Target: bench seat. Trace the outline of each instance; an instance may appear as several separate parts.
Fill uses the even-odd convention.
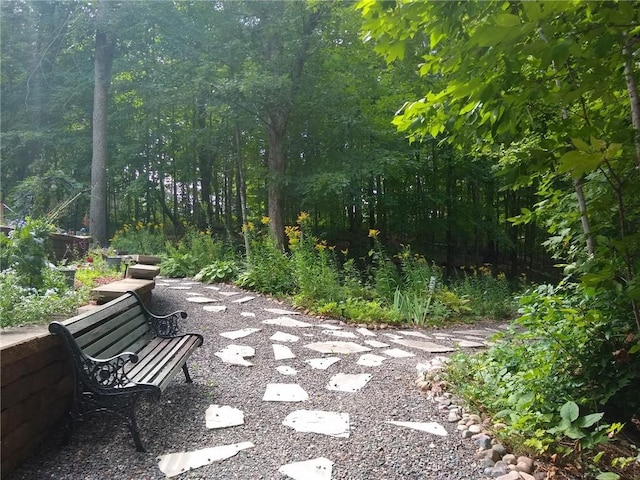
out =
[[[179,319],[187,318],[186,312],[179,311],[163,316],[155,315],[148,311],[136,293],[128,292],[105,305],[62,322],[53,322],[48,326],[51,333],[61,336],[69,354],[73,365],[75,393],[72,408],[69,414],[69,429],[64,441],[69,442],[75,423],[90,414],[108,412],[122,419],[129,428],[138,451],[144,451],[139,435],[135,415],[135,407],[138,400],[143,394],[157,400],[178,372],[182,370],[188,383],[192,383],[186,361],[203,342],[202,335],[192,333],[180,334]]]

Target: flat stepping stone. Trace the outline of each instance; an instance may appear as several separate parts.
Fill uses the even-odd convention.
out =
[[[186,300],[193,303],[200,303],[198,304],[211,303],[216,302],[217,300],[206,297],[199,296],[197,297],[193,296],[195,297],[187,297]]]
[[[274,319],[268,319],[261,322],[269,325],[274,325],[284,327],[297,327],[304,328],[313,326],[312,324],[291,318],[282,316]]]
[[[255,355],[255,351],[251,346],[236,345],[232,344],[227,346],[223,350],[213,353],[217,356],[225,363],[242,366],[253,366],[253,364],[245,359],[245,357],[252,357]]]
[[[310,460],[291,463],[283,465],[279,468],[278,472],[294,480],[331,480],[332,476],[332,472],[333,462],[325,457],[320,457]]]
[[[207,305],[203,307],[204,311],[219,313],[226,311],[227,307],[222,305]]]
[[[372,376],[371,374],[352,374],[338,373],[330,378],[326,388],[331,391],[351,392],[355,392],[361,389],[371,380]]]
[[[453,339],[454,343],[455,341],[456,346],[464,348],[477,348],[484,347],[486,346],[484,342],[473,341],[462,339]]]
[[[168,288],[176,290],[189,290],[193,287],[189,286],[175,285],[176,286],[172,286],[168,287]]]
[[[220,289],[219,287],[213,286],[205,286],[204,288],[216,291],[219,291]]]
[[[383,335],[394,340],[400,340],[404,338],[402,335],[388,333],[384,333]]]
[[[187,452],[180,452],[162,455],[158,457],[158,467],[166,477],[170,478],[200,467],[224,460],[234,456],[241,451],[256,446],[250,442],[242,442],[234,444],[213,447]]]
[[[421,338],[425,339],[429,339],[430,337],[425,334],[420,332],[410,331],[400,331],[401,334],[405,336],[409,336]]]
[[[245,337],[251,334],[261,331],[261,329],[257,328],[246,328],[240,330],[224,332],[220,333],[219,335],[225,338],[233,340]]]
[[[425,341],[421,341],[402,339],[404,340],[393,340],[393,342],[403,346],[417,349],[429,352],[430,353],[439,353],[450,352],[455,351],[455,348],[450,347],[441,345],[436,343]]]
[[[275,360],[291,359],[295,358],[295,354],[291,350],[290,348],[284,345],[276,344],[272,344],[274,355]]]
[[[256,316],[255,313],[251,312],[241,312],[240,316],[241,315],[243,317],[254,317]]]
[[[448,433],[445,428],[441,425],[435,422],[411,422],[391,421],[387,421],[386,423],[409,428],[429,433],[440,436],[448,436]]]
[[[475,330],[459,330],[453,331],[454,334],[462,336],[466,335],[470,335],[484,337],[490,336],[494,335],[494,331],[483,330],[477,329]]]
[[[365,366],[369,366],[376,367],[381,365],[383,361],[389,358],[373,354],[363,354],[357,362],[357,365]]]
[[[374,340],[366,340],[363,342],[375,348],[385,348],[390,346],[389,344]]]
[[[288,310],[276,308],[265,308],[264,310],[270,313],[272,313],[278,315],[298,315],[299,313],[300,312]]]
[[[225,292],[219,291],[218,293],[223,296],[228,297],[238,295],[242,292],[231,292],[227,291]]]
[[[332,324],[318,324],[317,327],[324,328],[330,330],[342,330],[343,328],[344,327]]]
[[[240,304],[248,302],[254,299],[256,297],[252,296],[246,296],[232,301],[232,303],[236,303]]]
[[[211,429],[225,428],[244,424],[244,416],[243,411],[230,406],[216,405],[210,405],[205,413],[206,428]]]
[[[300,338],[298,336],[279,331],[278,331],[270,337],[270,340],[277,342],[297,342]]]
[[[415,355],[416,354],[399,349],[395,348],[397,349],[391,349],[383,351],[383,353],[391,357],[396,358],[405,358],[414,357]]]
[[[281,366],[276,367],[276,370],[283,375],[294,376],[292,375],[297,375],[297,371],[292,367],[283,365]]]
[[[306,348],[323,353],[330,353],[328,354],[338,353],[342,354],[359,353],[370,351],[371,349],[355,343],[354,342],[334,341],[330,341],[328,342],[318,342],[305,345]]]
[[[341,360],[337,357],[328,357],[324,358],[318,358],[308,359],[304,361],[314,369],[325,370],[332,365]]]
[[[310,399],[307,393],[300,385],[296,384],[270,383],[266,387],[263,397],[263,401],[295,402],[301,402]]]
[[[321,333],[328,335],[337,337],[342,338],[351,338],[355,339],[358,338],[354,333],[346,331],[338,330],[332,330],[328,329],[326,330],[322,330]]]
[[[376,335],[375,333],[364,327],[363,327],[355,329],[357,332],[364,336],[371,336],[375,337]]]
[[[283,422],[283,425],[290,427],[299,432],[305,432],[322,434],[340,438],[348,438],[350,432],[349,413],[344,413],[332,412],[317,410],[296,410],[288,415]]]
[[[186,292],[185,295],[190,296],[195,296],[199,297],[204,296],[200,293],[196,292]]]

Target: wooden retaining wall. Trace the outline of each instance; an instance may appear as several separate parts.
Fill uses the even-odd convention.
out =
[[[73,389],[72,372],[68,357],[60,339],[49,334],[46,327],[30,328],[23,328],[5,330],[0,333],[1,404],[1,476],[5,476],[32,454],[52,429],[70,409]]]

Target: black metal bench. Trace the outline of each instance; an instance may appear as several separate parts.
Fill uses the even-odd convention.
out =
[[[69,427],[62,442],[66,443],[70,440],[76,422],[91,414],[104,412],[113,414],[122,419],[129,428],[138,451],[144,451],[136,423],[135,408],[138,399],[143,395],[149,395],[156,401],[181,368],[188,383],[192,382],[186,362],[193,351],[203,343],[203,337],[198,334],[179,334],[179,319],[187,316],[186,312],[179,311],[163,316],[157,316],[148,311],[138,296],[132,291],[94,310],[61,322],[52,322],[49,326],[49,331],[62,337],[72,360],[74,375],[74,395],[72,408],[69,414]]]

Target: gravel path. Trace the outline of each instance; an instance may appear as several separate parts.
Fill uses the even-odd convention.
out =
[[[160,314],[180,309],[188,311],[183,330],[204,334],[205,344],[191,357],[190,368],[194,384],[185,384],[180,373],[156,403],[144,401],[139,405],[137,418],[146,453],[136,453],[128,431],[108,417],[96,417],[78,427],[69,446],[59,447],[61,432],[55,432],[33,457],[10,475],[7,480],[60,479],[165,479],[158,466],[158,455],[251,441],[255,447],[240,451],[236,456],[180,474],[177,479],[288,479],[278,471],[282,465],[324,457],[334,462],[332,479],[479,479],[483,471],[474,458],[476,447],[456,433],[456,423],[447,422],[447,414],[416,389],[416,364],[441,354],[393,344],[385,333],[403,333],[377,329],[375,337],[365,337],[352,326],[346,326],[340,331],[353,332],[358,339],[336,338],[317,326],[322,320],[301,315],[287,315],[315,325],[307,329],[265,324],[261,321],[283,316],[264,309],[291,308],[263,296],[241,291],[233,286],[221,286],[219,291],[188,281],[165,283],[159,278],[150,310]],[[361,366],[356,363],[361,354],[336,355],[342,359],[325,370],[311,368],[304,360],[328,356],[305,348],[308,343],[337,340],[362,343],[367,338],[385,342],[416,355],[409,358],[388,358],[379,366]],[[297,432],[282,422],[293,411],[302,409],[349,413],[351,430],[348,439],[315,433]],[[220,429],[206,429],[205,412],[211,404],[232,406],[244,411],[244,425]],[[309,400],[302,402],[275,402],[262,400],[267,383],[297,383],[309,394]],[[371,373],[373,378],[360,390],[355,392],[329,391],[326,387],[330,378],[338,373]],[[247,367],[223,363],[214,353],[233,343],[255,347],[255,357],[247,359],[255,365]],[[276,361],[270,337],[278,331],[299,336],[300,341],[284,344],[294,352],[296,358]],[[440,436],[387,423],[389,421],[439,422],[448,432],[448,436]],[[203,305],[186,300],[196,293],[216,300],[212,305],[224,305],[228,308],[222,313],[206,311]],[[262,329],[244,338],[230,340],[218,334],[250,327]],[[433,341],[446,346],[454,346],[453,339],[434,338],[429,330],[423,330]],[[275,367],[288,365],[297,371],[296,376],[282,375]],[[384,349],[371,347],[371,353],[382,356]],[[245,296],[256,297],[243,303],[234,301]],[[234,296],[221,295],[231,291],[239,293]],[[406,339],[421,340],[407,335]]]

